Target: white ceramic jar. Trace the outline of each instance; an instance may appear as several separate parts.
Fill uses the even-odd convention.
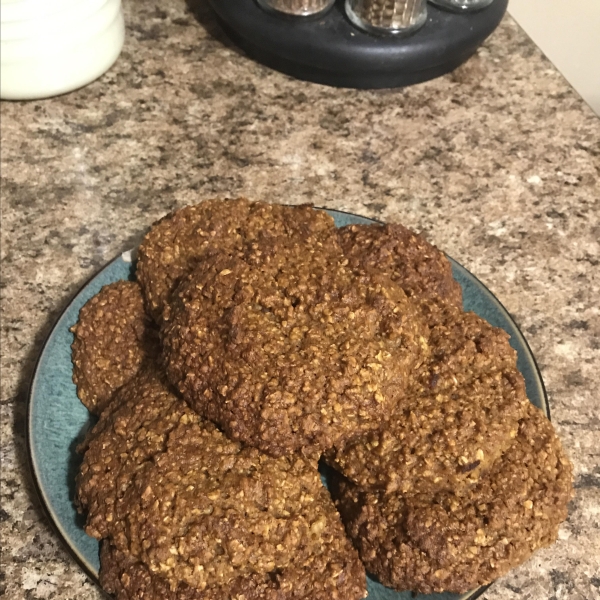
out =
[[[4,99],[21,100],[48,97],[64,93],[86,85],[104,73],[116,60],[122,48],[124,39],[124,23],[120,0],[1,0],[0,27],[0,97]]]

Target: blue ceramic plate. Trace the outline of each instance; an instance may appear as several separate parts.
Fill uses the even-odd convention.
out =
[[[133,278],[133,268],[130,253],[125,253],[108,264],[84,286],[62,314],[48,338],[40,355],[31,386],[28,404],[28,443],[32,470],[41,500],[59,535],[75,558],[94,581],[98,582],[99,546],[96,540],[87,536],[83,529],[83,519],[76,511],[73,505],[75,476],[81,460],[74,449],[91,424],[90,414],[78,400],[72,378],[71,349],[72,335],[68,329],[77,321],[80,308],[105,285],[118,280]],[[530,400],[549,416],[548,401],[540,373],[527,342],[504,307],[480,281],[460,265],[452,261],[454,276],[462,286],[465,309],[473,311],[510,334],[512,346],[518,351],[518,365],[525,379]],[[398,593],[368,579],[369,600],[408,600],[413,598],[410,592]],[[415,597],[422,600],[462,600],[477,598],[486,588],[480,588],[464,595],[448,594],[419,595]],[[370,219],[346,213],[330,210],[337,226],[374,223]]]

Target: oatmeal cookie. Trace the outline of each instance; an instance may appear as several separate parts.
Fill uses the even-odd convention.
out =
[[[507,334],[476,315],[446,304],[435,308],[435,314],[430,320],[426,357],[422,367],[415,372],[412,387],[380,429],[340,445],[327,454],[328,463],[359,485],[382,488],[389,492],[400,491],[404,493],[433,492],[473,484],[511,444],[529,404],[523,378],[516,366],[516,352],[510,347]]]
[[[144,239],[138,251],[137,278],[143,288],[147,308],[157,322],[161,322],[164,305],[169,303],[170,295],[180,279],[189,273],[209,251],[216,249],[234,254],[243,248],[246,243],[259,239],[283,235],[306,237],[318,235],[335,237],[335,227],[332,218],[323,211],[316,210],[309,206],[289,206],[250,201],[243,198],[233,200],[207,200],[197,205],[184,207],[171,213],[154,224]]]
[[[352,268],[360,270],[374,271],[387,275],[395,281],[411,296],[426,297],[437,296],[458,307],[462,307],[462,290],[458,282],[453,279],[451,265],[445,254],[418,234],[399,224],[387,224],[385,225],[351,225],[338,229],[339,240]]]
[[[98,414],[108,405],[115,391],[135,376],[145,359],[158,353],[158,334],[151,325],[151,320],[146,316],[140,287],[137,283],[128,281],[119,281],[103,287],[101,291],[82,307],[77,324],[71,328],[74,338],[72,345],[73,379],[81,402],[92,412]]]
[[[334,240],[327,244],[308,243],[295,237],[280,237],[252,244],[243,256],[233,258],[222,252],[207,258],[181,283],[173,297],[162,333],[168,377],[194,409],[219,425],[230,438],[242,441],[278,457],[299,450],[317,454],[348,437],[377,427],[406,389],[410,373],[421,360],[424,329],[415,305],[400,288],[385,277],[356,278],[346,266],[346,260]]]
[[[184,416],[191,412],[166,384],[158,366],[140,369],[135,377],[117,391],[109,410],[103,411],[97,423],[88,433],[78,450],[84,457],[76,482],[76,504],[79,510],[87,513],[86,532],[98,540],[109,536],[116,519],[116,504],[121,494],[131,483],[133,477],[142,464],[151,460],[163,451],[168,437]]]
[[[516,438],[511,446],[475,486],[462,489],[461,493],[447,491],[430,494],[405,495],[358,487],[340,477],[335,483],[333,491],[348,533],[354,542],[368,571],[374,573],[383,584],[397,589],[426,593],[443,591],[461,593],[492,581],[526,560],[538,549],[555,542],[559,525],[567,516],[567,505],[572,496],[572,468],[550,423],[539,409],[529,404],[526,417],[521,420]]]
[[[364,596],[365,584],[364,573],[356,552],[346,537],[338,514],[320,479],[316,466],[299,457],[275,459],[229,440],[211,424],[203,420],[167,388],[161,377],[152,371],[145,371],[119,391],[119,403],[113,411],[104,413],[86,442],[84,459],[77,481],[78,506],[87,513],[86,533],[99,539],[108,538],[110,545],[140,566],[129,573],[126,566],[103,566],[107,573],[122,568],[118,578],[124,585],[123,597],[142,597],[128,584],[137,585],[135,577],[150,577],[148,585],[170,590],[176,598],[179,589],[193,588],[199,591],[238,586],[241,594],[246,577],[264,587],[270,579],[296,581],[295,571],[306,573],[313,569],[329,577],[328,593],[337,586],[348,592],[347,598],[359,599]]]
[[[317,555],[306,564],[299,566],[294,565],[283,569],[276,569],[268,573],[238,576],[225,583],[214,581],[201,590],[182,583],[174,592],[163,577],[153,574],[145,564],[118,550],[109,541],[103,541],[101,548],[100,583],[104,589],[118,600],[221,600],[225,599],[262,600],[357,600],[366,596],[364,568],[353,552],[349,552],[345,546],[338,552]]]

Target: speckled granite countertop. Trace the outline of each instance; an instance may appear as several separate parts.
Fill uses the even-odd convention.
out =
[[[484,281],[511,312],[524,331],[541,366],[550,397],[553,419],[574,462],[577,494],[558,542],[491,587],[485,598],[503,600],[518,598],[586,600],[600,597],[600,242],[600,122],[509,17],[472,60],[452,75],[402,91],[367,92],[332,89],[293,80],[248,61],[229,44],[202,1],[190,12],[183,0],[129,3],[126,10],[128,34],[124,52],[109,73],[83,90],[47,101],[2,104],[2,503],[0,513],[2,560],[0,594],[9,599],[99,600],[101,594],[68,555],[42,515],[28,475],[25,440],[25,410],[28,381],[45,336],[65,304],[86,279],[116,254],[133,246],[146,226],[169,209],[207,197],[242,194],[259,199],[334,207],[405,224],[422,231]]]

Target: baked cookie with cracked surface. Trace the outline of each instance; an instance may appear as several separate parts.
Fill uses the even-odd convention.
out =
[[[421,359],[424,328],[415,305],[398,286],[385,277],[357,278],[347,267],[346,259],[334,240],[327,244],[291,236],[268,239],[249,245],[244,254],[234,257],[222,252],[206,258],[180,285],[171,300],[162,334],[168,377],[194,409],[219,425],[227,435],[276,456],[300,450],[317,455],[343,440],[379,426],[405,390],[412,371]]]
[[[145,564],[118,550],[105,540],[102,544],[100,559],[101,567],[99,576],[102,587],[118,600],[221,600],[225,599],[262,600],[352,600],[365,597],[364,582],[365,577],[363,564],[345,551],[328,555],[318,555],[306,564],[295,568],[277,569],[269,573],[239,576],[226,583],[213,582],[201,590],[182,583],[174,592],[165,579],[152,573]]]
[[[334,486],[333,492],[346,527],[368,571],[376,575],[383,584],[397,589],[426,593],[443,591],[461,593],[492,581],[528,559],[538,549],[556,541],[559,524],[567,517],[567,506],[572,496],[572,467],[551,424],[539,409],[530,404],[526,417],[521,420],[513,444],[478,483],[459,492],[447,491],[430,494],[404,495],[398,492],[387,494],[382,490],[361,488],[340,477]]]
[[[232,597],[229,590],[237,590],[241,598],[247,586],[268,591],[307,578],[305,584],[323,592],[310,598],[328,598],[337,588],[340,598],[359,599],[365,596],[365,575],[355,550],[346,537],[339,517],[314,465],[299,457],[276,459],[227,439],[215,426],[203,420],[170,390],[158,374],[146,370],[119,391],[118,403],[112,411],[103,413],[85,443],[85,453],[77,483],[79,509],[87,512],[86,532],[98,539],[108,539],[110,546],[137,567],[131,571],[127,564],[102,563],[105,582],[117,580],[108,574],[117,569],[121,597],[141,598],[139,586],[149,586],[145,598],[160,598],[161,590],[169,590],[176,599],[190,587],[197,598],[214,597]],[[291,591],[272,598],[297,598]],[[328,578],[326,583],[315,580],[320,575]]]
[[[80,512],[86,512],[86,532],[97,539],[107,538],[115,526],[116,516],[116,506],[121,493],[130,486],[134,475],[143,464],[151,461],[164,450],[169,435],[179,424],[181,419],[187,420],[190,412],[185,405],[167,385],[157,366],[148,365],[140,370],[135,377],[117,391],[109,408],[102,413],[96,425],[91,429],[77,450],[85,455],[76,480],[76,503]]]
[[[445,254],[418,234],[399,224],[381,225],[350,225],[339,229],[338,234],[341,246],[349,260],[350,267],[358,270],[375,271],[388,276],[402,287],[409,296],[428,297],[437,296],[458,307],[462,307],[462,287],[453,277],[451,264]]]
[[[435,302],[432,314],[425,314],[425,321],[429,323],[426,358],[420,368],[416,370],[411,388],[381,428],[339,445],[327,454],[328,462],[358,485],[381,488],[389,492],[416,493],[429,493],[473,484],[511,444],[529,404],[523,378],[516,366],[516,352],[510,347],[508,335],[473,313],[467,313],[449,304]]]
[[[72,345],[73,379],[81,402],[93,413],[99,414],[110,402],[115,391],[134,377],[148,356],[155,356],[158,352],[158,335],[144,311],[144,303],[140,287],[137,283],[129,281],[118,281],[105,286],[82,307],[77,324],[71,328],[74,338]]]
[[[233,254],[241,250],[247,242],[274,236],[335,236],[335,226],[332,218],[324,212],[307,205],[291,206],[250,201],[244,198],[232,200],[207,200],[199,204],[178,209],[156,222],[145,237],[138,251],[137,278],[143,288],[147,308],[155,320],[160,323],[164,306],[169,303],[171,293],[181,278],[188,274],[206,254],[215,249]]]

